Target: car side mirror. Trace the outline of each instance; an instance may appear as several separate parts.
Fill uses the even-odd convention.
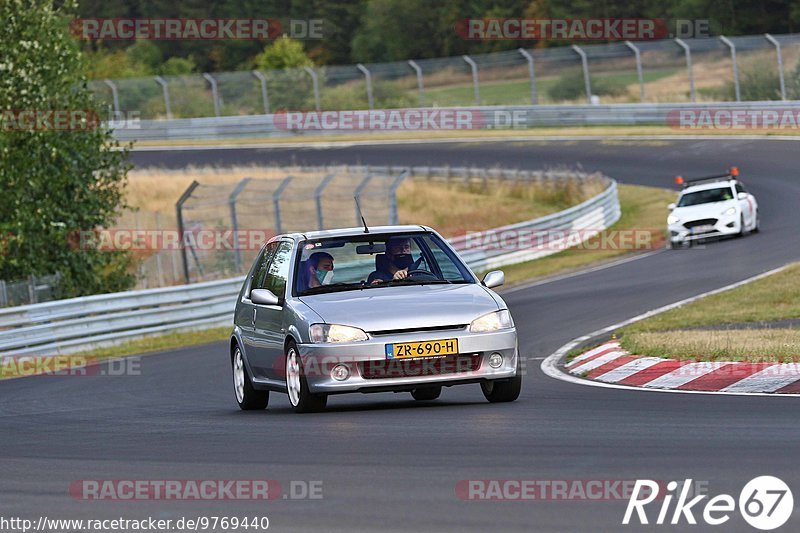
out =
[[[676,208],[676,204],[674,203],[669,203],[667,207],[670,211],[674,210]]]
[[[747,193],[743,192],[739,192],[736,197],[740,200],[746,200],[747,198]]]
[[[250,299],[254,304],[259,305],[279,305],[279,298],[273,293],[267,289],[252,289],[250,295]]]
[[[492,288],[500,286],[504,284],[505,279],[503,271],[497,270],[486,273],[482,281],[482,283],[488,288]]]

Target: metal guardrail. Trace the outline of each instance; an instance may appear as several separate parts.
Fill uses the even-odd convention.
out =
[[[795,108],[800,107],[800,101],[764,101],[756,102],[680,103],[609,104],[605,105],[497,106],[462,108],[481,115],[475,121],[475,129],[488,130],[491,124],[507,124],[514,119],[514,128],[523,133],[526,128],[564,126],[619,125],[657,125],[674,127],[688,133],[692,131],[689,127],[682,128],[678,122],[680,111],[721,110],[748,112],[761,112],[765,110]],[[218,140],[252,138],[288,137],[349,135],[371,132],[360,130],[322,130],[288,131],[276,125],[275,115],[255,115],[244,117],[199,118],[166,120],[145,120],[114,130],[114,136],[121,141],[165,141]],[[391,110],[376,110],[371,113],[389,112]],[[426,133],[432,130],[419,130],[418,133]],[[504,126],[495,129],[509,129]],[[390,130],[397,132],[410,130]]]
[[[135,339],[148,335],[218,326],[232,325],[235,298],[245,277],[169,287],[81,297],[0,310],[0,355],[66,354]],[[602,193],[574,207],[537,219],[490,230],[496,233],[511,231],[563,230],[575,232],[603,229],[615,223],[620,216],[616,181],[605,177],[609,184]],[[590,177],[585,174],[565,171],[553,172],[535,172],[498,169],[475,169],[439,167],[414,167],[411,174],[444,179],[580,179]],[[548,246],[542,249],[506,251],[471,248],[467,236],[449,240],[474,271],[482,271],[533,259],[558,252],[559,246]]]

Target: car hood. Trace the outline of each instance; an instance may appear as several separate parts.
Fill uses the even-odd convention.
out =
[[[707,218],[719,218],[723,212],[730,207],[736,205],[735,199],[728,201],[682,207],[677,207],[670,213],[679,218],[681,222]]]
[[[441,326],[469,324],[475,318],[498,309],[498,305],[486,289],[476,284],[441,285],[437,284],[370,288],[366,289],[302,296],[300,300],[315,311],[325,322],[355,326],[369,332],[402,329],[417,329]]]

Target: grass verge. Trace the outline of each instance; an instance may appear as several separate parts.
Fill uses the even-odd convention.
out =
[[[729,291],[710,296],[631,325],[621,330],[621,345],[627,350],[638,355],[709,361],[721,360],[732,361],[800,361],[800,328],[736,327],[745,324],[757,326],[761,323],[800,318],[800,263],[796,263],[781,272]],[[729,325],[728,329],[710,329],[710,327]]]
[[[590,240],[586,246],[571,248],[553,255],[524,263],[503,267],[506,277],[506,282],[511,285],[528,281],[534,278],[553,275],[577,270],[595,264],[620,258],[633,252],[640,252],[644,250],[632,250],[621,247],[616,248],[599,246],[604,238],[610,237],[607,242],[620,242],[614,238],[615,232],[622,230],[643,230],[650,233],[651,239],[646,249],[653,249],[662,247],[664,243],[665,206],[675,198],[675,192],[658,188],[630,185],[620,185],[618,190],[622,214],[620,220],[611,228],[602,232],[601,236]]]

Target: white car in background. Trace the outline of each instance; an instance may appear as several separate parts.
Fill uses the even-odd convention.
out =
[[[675,182],[684,185],[677,202],[669,205],[670,214],[667,218],[670,247],[690,244],[694,241],[713,237],[738,236],[759,230],[758,204],[754,196],[745,190],[744,186],[738,179],[738,168],[732,167],[728,173],[704,178],[685,180],[678,175]]]

